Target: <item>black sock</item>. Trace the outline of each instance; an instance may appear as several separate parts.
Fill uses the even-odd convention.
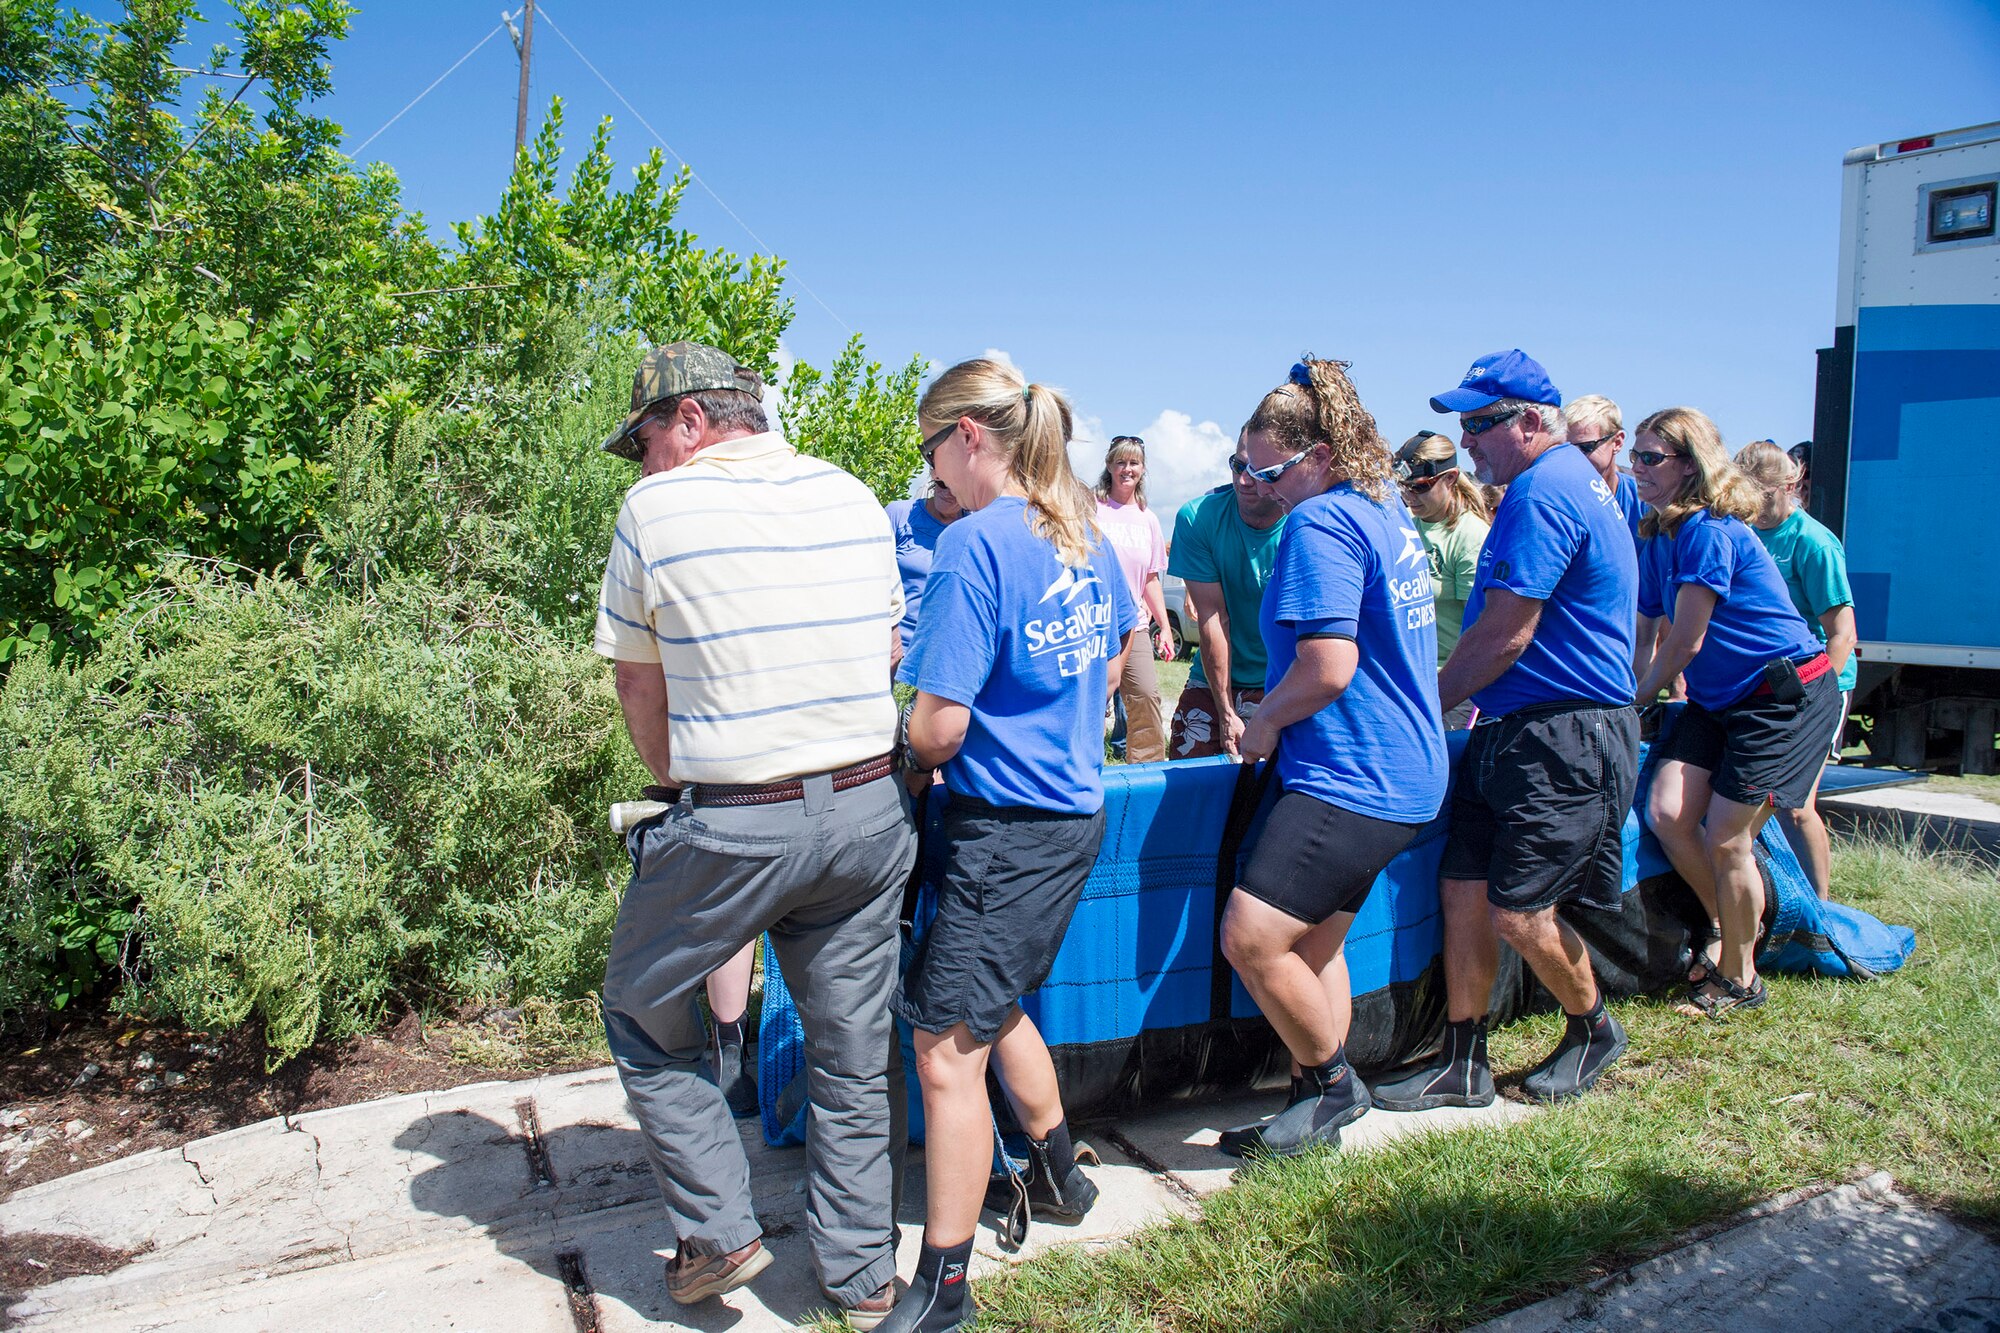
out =
[[[1583,1026],[1594,1032],[1602,1028],[1608,1017],[1603,995],[1601,990],[1590,1009],[1581,1014],[1571,1014],[1566,1012],[1566,1016],[1570,1023]]]
[[[1053,1170],[1063,1173],[1073,1163],[1075,1154],[1066,1119],[1057,1124],[1041,1142],[1046,1149],[1048,1158]]]
[[[973,1246],[972,1238],[960,1244],[942,1249],[933,1246],[927,1239],[923,1243],[909,1293],[903,1299],[907,1302],[915,1302],[920,1319],[912,1327],[923,1328],[949,1326],[964,1308],[968,1293],[967,1271]]]
[[[747,1044],[745,1023],[743,1019],[732,1022],[722,1022],[718,1020],[715,1025],[717,1042],[721,1045],[735,1045],[740,1047]]]
[[[1350,1072],[1343,1045],[1337,1048],[1329,1060],[1311,1070],[1309,1076],[1315,1083],[1318,1091],[1323,1093],[1337,1086]]]

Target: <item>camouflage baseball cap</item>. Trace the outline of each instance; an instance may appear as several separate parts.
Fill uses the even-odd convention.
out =
[[[646,356],[634,377],[630,411],[619,427],[604,440],[602,451],[634,461],[641,461],[644,452],[630,434],[652,406],[666,399],[704,390],[735,389],[761,399],[764,385],[760,376],[717,348],[683,340],[656,349]]]

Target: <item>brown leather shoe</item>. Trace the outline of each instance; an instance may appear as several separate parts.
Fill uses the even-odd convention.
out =
[[[885,1320],[894,1308],[896,1297],[894,1282],[892,1281],[858,1304],[842,1308],[850,1328],[863,1331],[874,1329]]]
[[[693,1254],[684,1246],[666,1266],[666,1281],[669,1295],[679,1304],[690,1305],[740,1287],[753,1279],[771,1264],[773,1257],[757,1239],[729,1254]]]

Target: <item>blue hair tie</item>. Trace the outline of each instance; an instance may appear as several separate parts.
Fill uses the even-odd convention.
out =
[[[1310,370],[1306,362],[1300,361],[1291,367],[1288,378],[1290,383],[1311,388],[1311,377]]]

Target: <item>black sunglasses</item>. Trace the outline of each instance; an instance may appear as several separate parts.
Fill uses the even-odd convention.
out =
[[[1511,408],[1502,411],[1483,415],[1468,416],[1461,418],[1461,429],[1467,435],[1476,436],[1481,435],[1516,418],[1524,413],[1525,409],[1519,408]]]
[[[1684,453],[1668,453],[1652,450],[1635,450],[1630,454],[1634,461],[1650,467],[1656,467],[1670,459],[1688,456]]]
[[[927,468],[934,467],[934,456],[945,440],[958,429],[958,421],[954,421],[920,442],[919,451],[923,463]]]
[[[1587,441],[1573,441],[1573,446],[1585,451],[1590,452],[1615,440],[1615,435],[1608,437],[1601,437],[1595,440]]]

